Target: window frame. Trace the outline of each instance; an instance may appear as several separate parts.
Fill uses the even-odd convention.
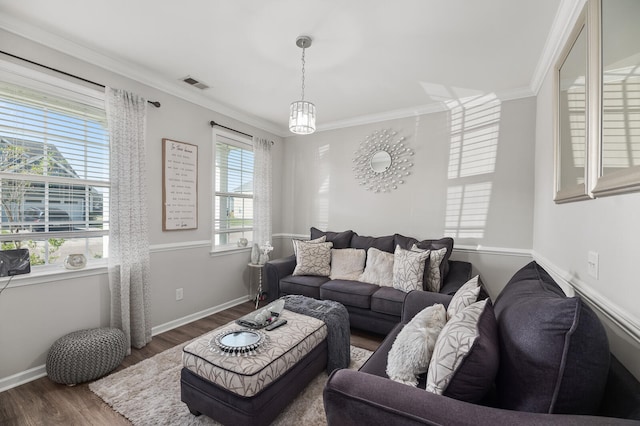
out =
[[[230,192],[216,190],[217,147],[218,143],[222,143],[236,147],[254,153],[253,142],[252,138],[243,136],[214,127],[212,130],[213,147],[212,152],[212,212],[211,235],[211,253],[222,253],[249,249],[253,244],[252,237],[248,242],[247,246],[239,246],[233,243],[221,244],[216,244],[216,237],[221,234],[216,228],[217,217],[216,202],[216,197],[221,196],[236,195]],[[237,195],[241,198],[255,200],[253,191],[250,195],[246,194]],[[253,237],[254,226],[248,228],[242,228],[243,232],[250,232]],[[224,141],[218,140],[223,137]]]
[[[17,85],[41,94],[76,102],[105,111],[105,95],[103,91],[93,86],[63,78],[48,72],[37,70],[6,60],[0,59],[0,80],[10,84]],[[14,235],[10,238],[0,238],[0,242],[5,241],[22,241],[47,242],[51,239],[60,238],[67,240],[83,240],[85,255],[87,254],[87,246],[90,238],[103,238],[103,250],[101,258],[93,258],[87,255],[87,265],[85,269],[92,268],[102,268],[106,265],[108,256],[108,226],[101,229],[89,230],[30,232],[22,232]],[[72,186],[101,186],[110,189],[110,177],[105,180],[97,180],[86,177],[79,180],[77,184],[68,179],[62,178],[54,175],[48,176],[33,175],[28,178],[29,181],[40,181],[50,185],[62,184]],[[32,265],[32,271],[30,275],[36,277],[43,274],[58,273],[78,273],[61,268],[63,258],[58,263],[46,263],[42,265]],[[104,202],[102,207],[105,211],[103,217],[103,225],[108,224],[108,202]],[[57,207],[44,203],[45,210]],[[105,167],[108,173],[109,167],[108,161]],[[105,128],[108,137],[108,129],[105,123]]]

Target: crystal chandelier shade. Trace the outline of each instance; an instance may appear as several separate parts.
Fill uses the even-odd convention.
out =
[[[292,133],[304,135],[313,133],[316,129],[316,109],[314,104],[304,100],[305,78],[305,49],[311,45],[311,38],[307,36],[299,36],[296,41],[296,45],[302,49],[302,89],[301,100],[292,102],[290,107],[289,124],[289,128]]]

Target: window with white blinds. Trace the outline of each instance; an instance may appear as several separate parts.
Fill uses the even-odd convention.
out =
[[[3,81],[0,81],[0,241],[3,249],[18,248],[29,248],[33,266],[62,262],[67,254],[83,253],[89,259],[106,257],[109,215],[109,139],[104,108]]]
[[[253,239],[253,179],[254,157],[252,146],[248,143],[226,137],[219,134],[214,134],[215,144],[214,158],[215,170],[214,234],[213,239],[214,250],[219,250],[227,248],[237,248],[240,238],[246,238],[250,243]]]

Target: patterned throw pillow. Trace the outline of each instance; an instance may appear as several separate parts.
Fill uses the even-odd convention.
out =
[[[329,242],[319,243],[313,243],[302,241],[297,242],[298,247],[296,257],[296,266],[292,275],[304,275],[325,276],[329,276],[330,272],[331,250],[333,243]]]
[[[477,301],[478,296],[480,291],[479,276],[476,276],[472,278],[456,291],[451,300],[447,309],[447,320],[450,320],[457,313],[461,311],[468,306]]]
[[[422,290],[423,282],[425,264],[430,254],[430,250],[422,251],[412,251],[403,249],[398,245],[395,250],[394,254],[393,275],[393,287],[404,292],[408,292],[414,290]]]
[[[485,299],[468,306],[446,323],[437,339],[427,373],[426,391],[473,403],[480,401],[492,387],[498,370],[499,356],[497,324],[490,299]]]
[[[357,279],[360,281],[384,286],[393,287],[393,274],[394,254],[385,252],[381,250],[372,247],[367,250],[366,266],[363,274]]]
[[[331,249],[331,256],[330,279],[357,280],[364,271],[366,254],[365,250],[350,248],[345,249]]]
[[[293,239],[292,242],[294,254],[297,254],[297,250],[298,244],[301,241],[309,243],[315,243],[326,242],[326,237],[324,234],[323,236],[315,239],[309,240],[299,240]]]
[[[438,293],[441,287],[443,278],[441,273],[440,266],[446,254],[447,250],[445,247],[437,250],[431,250],[430,254],[429,269],[428,267],[427,277],[424,290]],[[411,247],[411,251],[420,252],[425,251],[424,249],[420,249],[415,244]]]
[[[386,372],[391,380],[414,386],[418,383],[417,376],[426,372],[439,334],[446,322],[446,313],[443,304],[436,304],[426,308],[413,317],[410,322],[406,324],[398,334],[388,354]]]

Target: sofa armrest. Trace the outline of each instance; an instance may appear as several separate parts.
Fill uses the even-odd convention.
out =
[[[440,293],[445,294],[452,295],[471,278],[472,271],[472,267],[471,263],[464,261],[449,261],[449,272],[444,279]]]
[[[468,403],[428,392],[420,388],[412,387],[377,376],[353,370],[344,369],[334,371],[329,378],[323,392],[324,406],[328,425],[391,425],[395,424],[410,425],[433,425],[437,424],[485,426],[504,425],[597,425],[638,424],[629,420],[590,416],[542,414],[506,410]]]
[[[292,274],[296,265],[296,259],[295,255],[291,255],[291,256],[283,258],[271,260],[265,264],[264,269],[265,284],[264,289],[267,293],[267,302],[271,302],[275,300],[279,297],[279,285],[280,279]]]
[[[411,320],[414,316],[425,308],[432,305],[439,303],[443,304],[447,308],[452,298],[450,295],[419,290],[415,290],[408,293],[404,301],[402,310],[401,321],[405,323]]]

